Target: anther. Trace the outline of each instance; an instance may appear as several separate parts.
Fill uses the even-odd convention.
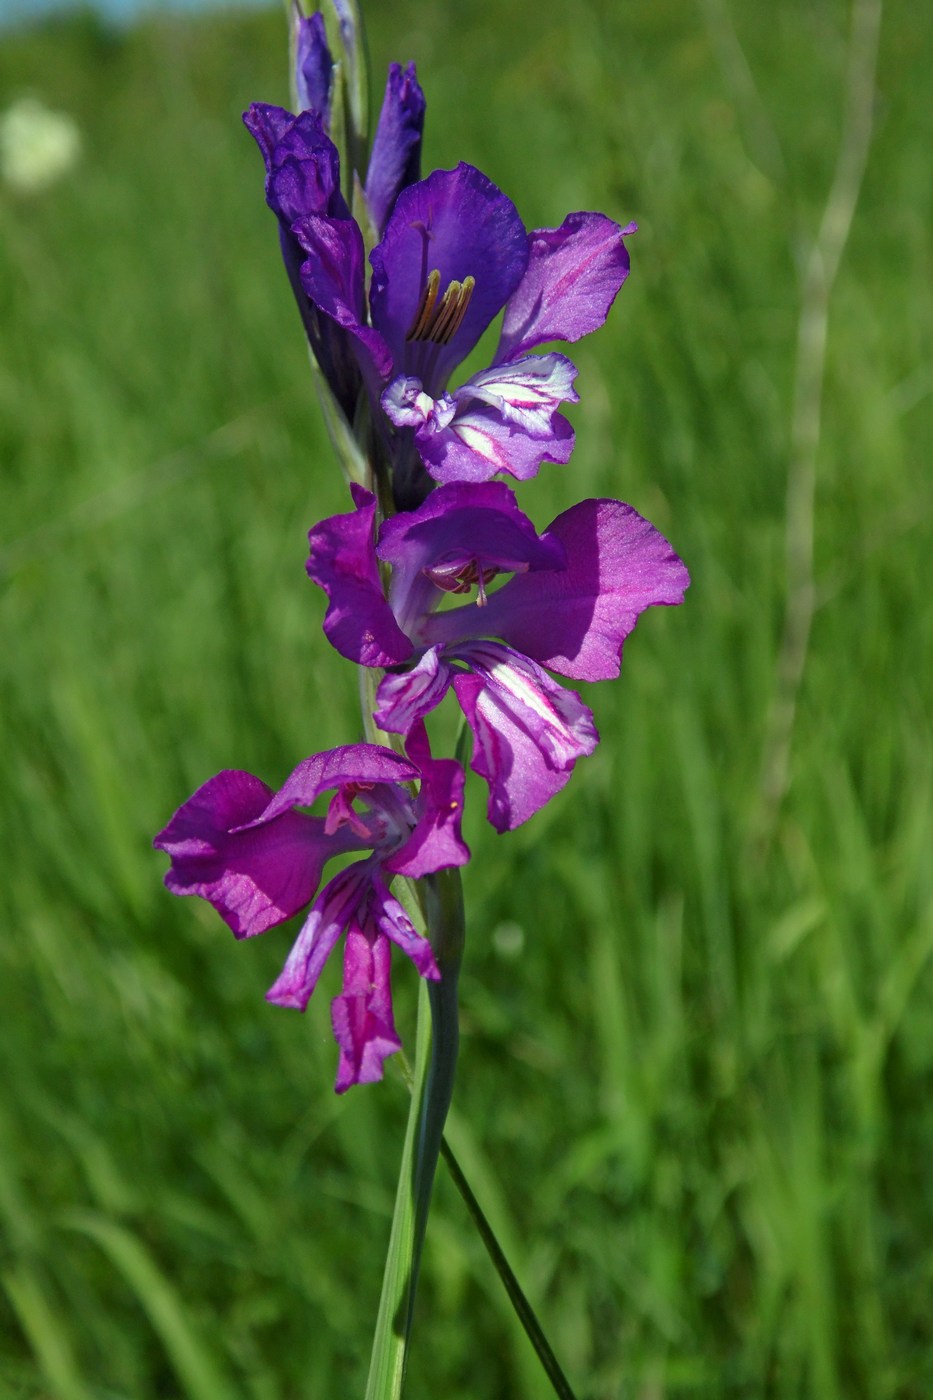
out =
[[[429,341],[439,345],[448,344],[463,323],[475,286],[475,278],[469,274],[462,283],[454,279],[449,283],[439,304],[437,300],[440,283],[440,270],[434,269],[430,274],[416,315],[406,337],[408,341],[416,340]]]
[[[438,269],[433,269],[429,275],[419,307],[411,326],[406,335],[408,341],[426,338],[426,332],[432,320],[432,316],[440,285],[440,273]]]
[[[487,602],[486,587],[500,571],[494,566],[480,567],[476,559],[472,559],[466,564],[440,565],[424,570],[427,577],[442,591],[458,595],[468,594],[474,585],[477,589],[476,604],[483,607]]]

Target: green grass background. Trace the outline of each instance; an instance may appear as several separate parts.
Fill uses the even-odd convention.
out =
[[[642,618],[619,682],[588,689],[604,741],[559,799],[517,834],[500,839],[483,825],[484,789],[471,785],[462,1056],[451,1137],[578,1392],[591,1400],[697,1397],[911,1397],[933,1395],[933,840],[931,785],[932,107],[922,98],[933,63],[933,11],[894,4],[884,16],[873,144],[850,241],[832,298],[817,500],[817,609],[794,737],[790,787],[765,856],[750,841],[784,599],[783,531],[801,263],[822,214],[841,129],[849,13],[837,0],[731,6],[767,127],[749,129],[732,73],[718,66],[708,6],[673,0],[423,4],[368,5],[375,83],[389,58],[416,58],[429,101],[426,166],[476,162],[512,195],[530,227],[584,207],[639,221],[631,276],[605,328],[580,346],[576,456],[521,490],[539,528],[581,494],[621,495],[668,533],[694,574],[686,606]],[[154,17],[119,35],[81,18],[3,36],[1,101],[29,91],[76,117],[85,139],[81,165],[40,196],[0,195],[0,682],[2,693],[0,1020],[0,1395],[61,1400],[280,1400],[362,1394],[406,1109],[400,1077],[335,1098],[329,1013],[334,967],[303,1018],[262,1002],[291,941],[288,928],[237,946],[209,907],[168,897],[150,838],[194,787],[222,766],[245,766],[277,784],[305,754],[357,737],[355,678],[321,635],[322,599],[303,576],[307,528],[346,499],[320,423],[255,151],[238,118],[249,100],[287,101],[284,29],[278,10],[197,20]],[[533,1400],[549,1392],[442,1168],[424,1261],[408,1395]],[[399,1025],[411,1032],[415,977],[397,966]]]

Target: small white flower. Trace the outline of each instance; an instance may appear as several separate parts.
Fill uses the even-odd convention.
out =
[[[77,125],[69,115],[51,110],[36,98],[22,97],[0,114],[0,175],[6,184],[22,193],[33,193],[50,185],[74,165],[80,155],[81,139]]]

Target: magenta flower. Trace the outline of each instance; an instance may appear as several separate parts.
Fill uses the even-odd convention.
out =
[[[646,606],[681,603],[689,578],[683,563],[656,529],[629,506],[614,500],[585,500],[562,514],[539,536],[504,483],[439,486],[418,509],[387,519],[374,538],[375,499],[354,487],[355,512],[326,519],[311,530],[308,574],[329,595],[324,630],[337,651],[358,664],[388,669],[377,691],[376,721],[387,731],[406,734],[439,704],[451,686],[474,736],[471,766],[489,785],[488,818],[500,833],[523,823],[567,783],[577,758],[592,752],[599,740],[592,715],[578,695],[555,682],[544,668],[571,678],[592,681],[618,676],[623,643]],[[465,595],[477,588],[476,601],[438,612],[447,594]],[[383,595],[378,562],[392,568],[388,599]],[[513,576],[493,592],[488,585],[505,573]]]
[[[239,939],[256,935],[288,919],[312,901],[328,859],[354,852],[368,852],[365,858],[342,869],[317,896],[281,973],[267,995],[269,1002],[304,1010],[330,953],[342,933],[346,933],[342,993],[332,1002],[332,1025],[341,1052],[335,1090],[382,1078],[384,1059],[401,1045],[393,1021],[390,981],[390,941],[395,943],[411,958],[421,975],[436,981],[440,976],[429,941],[417,933],[403,907],[389,892],[395,874],[416,878],[468,862],[469,852],[460,835],[464,774],[456,761],[432,759],[422,725],[408,736],[408,760],[373,744],[348,745],[305,759],[277,793],[248,772],[225,770],[204,784],[182,805],[153,843],[172,857],[165,883],[174,894],[201,896],[213,905]],[[302,812],[327,791],[335,791],[323,818]],[[420,781],[419,793],[413,797],[410,783]]]
[[[574,365],[560,353],[530,354],[546,341],[576,341],[601,325],[630,268],[623,228],[601,213],[571,213],[558,228],[527,232],[512,202],[482,173],[467,163],[417,179],[425,103],[413,69],[391,69],[363,192],[378,241],[370,256],[372,278],[367,296],[364,237],[339,191],[339,157],[327,135],[329,59],[316,16],[299,51],[299,92],[310,107],[296,117],[280,108],[255,103],[243,117],[266,159],[266,199],[280,220],[285,261],[315,355],[349,419],[361,384],[370,397],[384,460],[393,471],[396,501],[405,508],[422,500],[433,480],[484,482],[503,471],[520,480],[534,476],[542,460],[566,464],[573,450],[573,431],[559,406],[576,400]],[[450,390],[450,378],[500,311],[505,316],[491,365]]]

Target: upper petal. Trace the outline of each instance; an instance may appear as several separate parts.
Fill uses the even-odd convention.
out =
[[[530,252],[526,273],[507,305],[495,363],[517,358],[539,344],[552,340],[575,341],[603,324],[611,304],[629,273],[629,255],[623,240],[623,230],[605,214],[582,212],[569,215],[558,229],[535,230],[530,239]]]
[[[307,758],[294,769],[278,793],[274,794],[256,821],[267,821],[297,806],[311,806],[321,793],[349,784],[369,786],[381,783],[403,783],[417,779],[419,770],[416,765],[385,747],[367,743],[342,746]]]
[[[449,484],[438,487],[416,511],[400,513],[386,521],[380,530],[377,555],[393,566],[392,597],[395,610],[413,637],[421,637],[424,616],[438,601],[445,581],[472,564],[478,574],[561,568],[565,561],[561,542],[540,539],[531,521],[518,508],[514,493],[503,483],[491,482],[480,484]],[[410,600],[417,598],[418,612],[414,616]]]
[[[412,62],[404,69],[396,62],[390,66],[382,107],[373,142],[366,179],[365,194],[374,225],[380,238],[392,208],[401,190],[420,178],[421,146],[426,104],[423,92],[417,80],[415,66]]]
[[[386,667],[406,661],[412,652],[411,642],[399,627],[382,590],[373,537],[376,503],[372,494],[359,489],[353,493],[359,507],[353,512],[328,518],[309,531],[311,554],[306,566],[309,577],[327,592],[329,602],[323,629],[332,644],[341,654],[360,665]]]
[[[325,836],[323,820],[289,810],[267,819],[263,815],[274,795],[267,785],[245,771],[225,770],[201,786],[178,810],[152,844],[170,855],[172,863],[164,881],[169,889],[178,895],[199,895],[214,906],[238,938],[258,934],[292,916],[309,902],[318,886],[325,859],[346,847],[344,841]]]
[[[527,263],[527,235],[514,205],[484,174],[463,162],[453,171],[440,170],[401,191],[386,224],[385,234],[371,255],[373,274],[370,298],[373,325],[382,333],[391,349],[397,372],[418,375],[435,398],[454,367],[466,355],[518,285]],[[430,335],[409,339],[416,325],[431,271],[439,273],[439,298],[452,283],[472,278],[475,284],[459,326],[449,339],[433,339]]]
[[[287,129],[295,119],[295,114],[276,105],[263,103],[252,103],[243,115],[242,120],[259,147],[268,171],[271,167],[275,148]]]
[[[562,542],[568,563],[563,570],[515,576],[488,599],[483,635],[495,635],[544,665],[576,679],[597,680],[618,676],[623,642],[647,606],[680,604],[690,580],[687,570],[666,539],[630,506],[614,500],[592,499],[581,502],[557,517],[544,536]]]

